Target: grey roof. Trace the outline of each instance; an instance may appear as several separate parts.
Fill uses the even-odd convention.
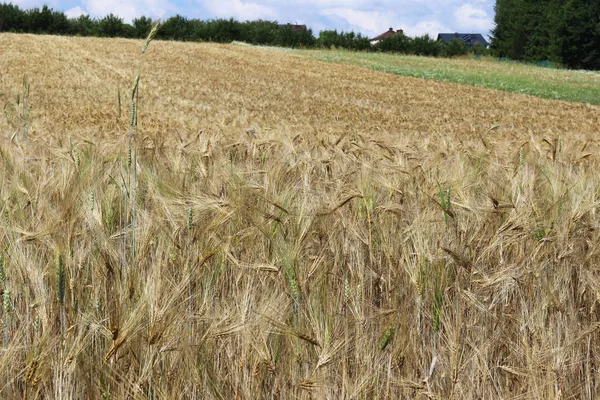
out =
[[[437,39],[438,41],[442,40],[448,43],[455,39],[464,41],[467,46],[471,46],[477,43],[479,43],[487,47],[489,44],[485,38],[481,34],[477,33],[439,33]]]

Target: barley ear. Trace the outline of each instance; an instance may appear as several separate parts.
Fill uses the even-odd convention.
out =
[[[89,203],[90,211],[93,212],[95,207],[95,196],[94,192],[90,192],[89,199]]]
[[[191,231],[193,227],[193,212],[191,208],[188,209],[187,224],[187,229]]]
[[[63,257],[60,253],[57,253],[56,258],[56,276],[57,282],[56,280],[57,289],[56,287],[57,295],[57,299],[61,307],[64,303],[65,291],[65,273]]]
[[[122,118],[121,117],[121,94],[120,87],[118,87],[117,99],[118,105],[118,119]]]

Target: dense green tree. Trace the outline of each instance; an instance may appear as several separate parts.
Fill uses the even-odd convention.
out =
[[[278,32],[276,44],[280,46],[287,47],[297,47],[298,45],[299,38],[298,36],[291,27],[280,27]]]
[[[165,39],[181,41],[188,41],[193,39],[193,33],[190,28],[192,27],[189,23],[188,19],[180,15],[176,15],[171,17],[165,21],[159,32],[158,37]]]
[[[37,8],[33,8],[27,11],[27,24],[28,32],[33,33],[51,33],[51,30],[53,22],[53,16],[52,11],[47,5],[43,5],[42,9]]]
[[[518,58],[527,61],[533,61],[546,60],[559,61],[557,58],[557,28],[560,21],[561,10],[560,1],[552,0],[522,0],[520,11],[517,17],[519,20],[519,31],[523,36],[520,42],[522,52]]]
[[[139,38],[145,38],[149,33],[154,22],[150,18],[143,16],[139,18],[135,18],[133,21],[133,25],[134,37]]]
[[[87,15],[81,15],[78,17],[70,20],[71,34],[81,36],[99,36],[99,22],[93,19]]]
[[[416,37],[412,39],[412,43],[411,48],[413,54],[421,56],[430,56],[437,57],[443,53],[444,47],[442,43],[437,41],[432,38],[427,34]]]
[[[565,5],[562,23],[559,27],[559,35],[562,39],[561,44],[560,51],[564,64],[571,68],[579,68],[600,70],[600,3],[596,0],[569,0]]]
[[[335,30],[324,30],[320,32],[319,37],[317,41],[318,46],[326,48],[341,47],[341,43],[342,41],[340,37],[341,35]]]
[[[261,20],[256,21],[247,21],[243,27],[243,36],[245,37],[245,41],[249,43],[261,45],[270,44],[276,44],[279,28],[276,22]]]
[[[468,50],[468,52],[476,56],[482,56],[489,55],[490,53],[489,49],[488,49],[483,45],[480,43],[475,43],[475,44],[471,46]]]
[[[64,13],[57,11],[52,11],[52,24],[49,33],[61,35],[66,35],[70,34],[71,28],[71,23]]]
[[[600,1],[596,0],[497,0],[495,7],[496,11],[492,42],[492,49],[497,56],[526,61],[534,62],[547,60],[564,64],[571,68],[600,69]]]
[[[314,47],[316,44],[316,40],[313,33],[312,29],[308,28],[306,29],[301,30],[295,32],[298,38],[297,42],[299,46],[304,47]]]
[[[319,38],[316,41],[316,45],[320,47],[329,48],[335,47],[361,51],[368,50],[372,47],[368,37],[361,35],[360,33],[356,34],[353,32],[339,32],[336,30],[325,30],[320,32]]]
[[[226,43],[234,41],[243,41],[241,25],[242,24],[232,18],[228,20],[224,19],[219,19],[209,22],[207,31],[209,36],[208,40],[218,42]]]
[[[444,52],[445,56],[450,58],[467,54],[468,50],[466,45],[464,41],[456,39],[454,39],[445,45]]]
[[[373,46],[377,50],[387,52],[395,52],[405,54],[412,54],[413,51],[412,46],[412,39],[402,34],[398,34],[383,39]]]
[[[27,31],[28,27],[26,21],[26,13],[17,6],[10,3],[8,4],[0,4],[0,32],[6,31],[11,32],[23,32]]]
[[[521,59],[524,52],[524,47],[525,33],[520,12],[523,7],[524,0],[497,0],[495,6],[495,27],[492,31],[492,48],[498,56],[514,59]]]
[[[98,25],[99,31],[99,35],[102,37],[121,37],[125,36],[125,29],[123,19],[111,13],[100,20]]]

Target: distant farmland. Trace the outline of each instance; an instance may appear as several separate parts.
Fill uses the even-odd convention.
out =
[[[600,267],[598,132],[600,124],[600,107],[384,73],[358,66],[314,60],[315,54],[229,45],[153,42],[142,59],[142,41],[0,34],[0,61],[0,287],[3,294],[0,390],[1,398],[129,398],[286,399],[509,398],[556,399],[570,396],[593,399],[598,391]],[[130,111],[132,84],[140,71],[137,118]],[[385,61],[402,67],[402,58]],[[137,132],[129,124],[137,119]]]
[[[571,70],[558,68],[546,68],[541,65],[522,63],[488,57],[462,57],[450,59],[379,53],[341,51],[315,50],[313,51],[302,51],[302,55],[307,55],[319,60],[335,63],[360,66],[392,74],[475,86],[537,96],[544,98],[600,105],[600,71]]]

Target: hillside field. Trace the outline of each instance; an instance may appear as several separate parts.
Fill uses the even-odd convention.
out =
[[[131,40],[0,34],[0,286],[2,293],[0,336],[0,399],[539,399],[596,398],[600,390],[600,176],[599,148],[600,107],[386,73],[348,63],[325,62],[311,53],[239,46],[154,41],[142,57],[142,41]],[[133,82],[140,72],[136,114],[131,112]]]
[[[447,59],[383,53],[317,50],[301,52],[321,61],[359,66],[392,74],[475,86],[537,96],[543,98],[600,105],[600,71],[573,70],[554,68],[487,57],[462,57]]]

